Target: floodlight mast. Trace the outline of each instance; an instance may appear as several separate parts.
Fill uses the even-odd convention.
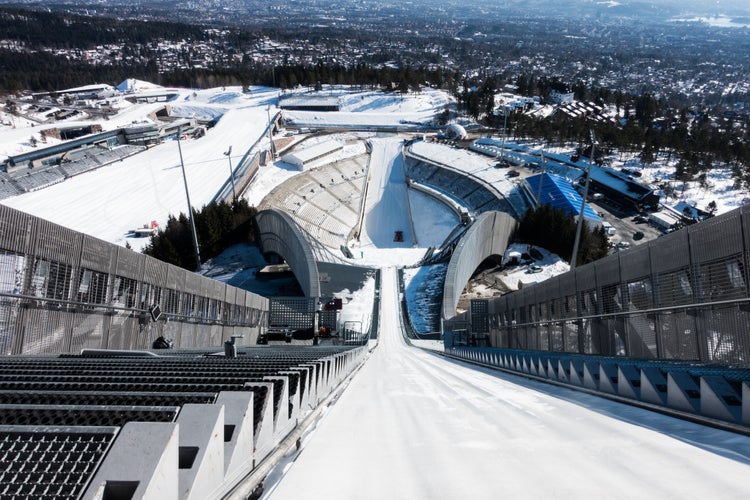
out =
[[[271,106],[269,103],[267,106],[268,128],[268,137],[270,144],[270,149],[273,161],[274,159],[275,161],[277,153],[273,140],[272,132],[273,126],[271,120],[270,110]]]
[[[183,157],[181,149],[181,126],[178,126],[177,141],[180,160],[186,194],[188,209],[188,214],[191,227],[193,242],[195,252],[195,265],[196,263],[195,272],[200,271],[201,265],[197,235],[193,213],[189,195],[188,185],[185,170]]]
[[[571,270],[575,269],[577,262],[577,258],[583,223],[584,217],[584,212],[588,195],[590,181],[590,177],[595,151],[595,147],[596,141],[593,129],[590,134],[592,144],[591,153],[588,164],[588,168],[586,172],[585,184],[579,216],[577,224],[576,232],[570,265]]]
[[[507,105],[504,109],[504,117],[503,134],[501,146],[501,161],[504,161],[505,145],[507,129],[507,122],[508,110]]]
[[[229,165],[230,177],[232,187],[233,197],[233,202],[237,202],[237,197],[236,193],[235,182],[233,174],[233,169],[231,160],[231,156],[232,146],[230,145],[227,151],[223,153],[227,157]]]
[[[541,207],[542,186],[542,182],[544,175],[546,172],[546,160],[544,154],[544,149],[541,152],[542,167],[542,171],[539,177],[539,184],[537,198],[537,208]]]

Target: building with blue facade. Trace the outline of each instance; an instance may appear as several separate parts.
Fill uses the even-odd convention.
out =
[[[582,198],[568,180],[559,176],[547,173],[543,173],[527,177],[523,182],[522,186],[528,197],[533,200],[535,207],[548,204],[555,208],[561,209],[577,218],[580,214]],[[584,218],[591,228],[602,227],[602,219],[587,203],[584,207]]]

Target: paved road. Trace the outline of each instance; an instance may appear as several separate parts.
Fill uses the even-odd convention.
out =
[[[750,498],[750,438],[737,436],[594,397],[512,376],[467,366],[405,344],[399,332],[395,269],[383,269],[380,345],[303,444],[300,454],[273,491],[267,486],[268,499],[364,499],[635,498],[639,499]]]

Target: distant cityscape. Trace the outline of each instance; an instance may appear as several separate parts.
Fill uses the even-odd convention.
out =
[[[514,82],[521,76],[555,78],[571,86],[576,84],[636,95],[644,93],[682,105],[696,106],[745,115],[750,107],[750,30],[746,27],[716,27],[704,22],[671,21],[661,16],[609,15],[602,10],[584,11],[579,18],[568,12],[539,11],[537,2],[498,2],[509,7],[505,9],[475,1],[466,5],[455,2],[415,3],[335,1],[303,2],[262,2],[225,0],[216,2],[97,2],[25,3],[28,7],[89,16],[114,16],[125,19],[172,21],[202,25],[204,40],[160,38],[142,44],[124,39],[117,43],[41,48],[54,56],[98,66],[129,62],[140,64],[154,63],[162,74],[178,70],[268,66],[333,64],[350,67],[362,64],[373,67],[416,67],[459,71],[464,78],[491,76],[501,81]],[[0,48],[13,51],[30,50],[29,39],[0,39]]]

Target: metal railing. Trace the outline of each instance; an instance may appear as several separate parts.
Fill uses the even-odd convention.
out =
[[[254,343],[258,330],[267,320],[268,302],[265,298],[185,270],[4,206],[0,206],[0,354],[29,354],[75,352],[83,348],[126,349],[141,349],[150,347],[153,340],[160,336],[172,339],[175,347],[221,346],[223,341],[238,333],[245,336],[246,342]]]

